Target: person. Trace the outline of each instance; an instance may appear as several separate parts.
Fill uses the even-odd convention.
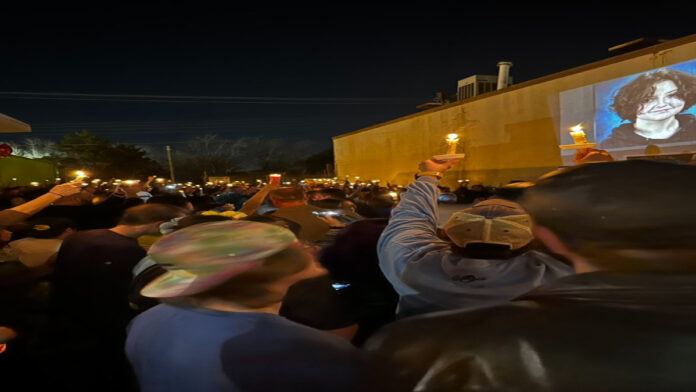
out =
[[[148,255],[143,258],[133,267],[132,272],[133,278],[130,285],[129,292],[129,303],[130,307],[138,312],[142,312],[160,303],[156,299],[144,297],[140,295],[140,290],[156,278],[166,273],[166,270],[158,264]],[[159,230],[161,234],[166,234],[198,224],[232,220],[232,218],[220,215],[189,215],[179,218],[175,218],[169,222],[165,222],[160,226]],[[145,248],[141,242],[142,236],[137,238],[140,246],[148,250],[157,241],[154,241]],[[159,240],[161,236],[155,238]]]
[[[624,123],[613,129],[610,135],[599,144],[602,149],[606,149],[678,142],[696,141],[696,118],[691,114],[684,113],[696,103],[696,76],[688,73],[667,68],[663,68],[656,71],[645,73],[621,88],[615,96],[611,108],[621,119]]]
[[[53,326],[45,338],[46,344],[50,346],[51,354],[60,357],[59,363],[54,365],[56,378],[68,368],[81,368],[81,376],[73,380],[76,387],[103,389],[108,387],[113,389],[126,388],[129,381],[129,372],[122,349],[126,326],[136,312],[129,306],[129,292],[132,268],[147,254],[135,241],[140,235],[157,233],[161,224],[186,214],[185,210],[174,206],[145,204],[127,209],[117,225],[109,229],[90,230],[76,233],[65,238],[56,258],[54,282],[54,305],[52,321]]]
[[[571,273],[570,265],[534,249],[530,218],[520,206],[500,199],[484,201],[454,214],[444,226],[444,231],[450,241],[441,240],[437,235],[439,181],[443,172],[457,164],[457,160],[439,161],[431,158],[419,165],[420,175],[402,196],[401,202],[394,208],[389,224],[382,234],[377,246],[381,270],[400,296],[398,313],[403,316],[440,310],[489,306],[511,299],[535,287]]]
[[[337,235],[334,244],[328,246],[321,251],[319,258],[321,265],[328,270],[329,274],[301,281],[291,286],[283,301],[279,314],[299,323],[330,332],[350,340],[359,347],[378,328],[394,320],[398,295],[380,271],[376,249],[376,245],[381,233],[387,225],[387,219],[369,219],[351,223]]]
[[[42,219],[38,219],[27,222],[29,228],[26,237],[12,241],[3,250],[6,254],[14,256],[21,264],[30,269],[41,268],[53,263],[64,239],[75,232],[76,224],[68,219],[54,218],[46,218]]]
[[[520,202],[533,218],[535,236],[554,252],[570,260],[576,273],[531,291],[508,303],[497,307],[470,311],[439,312],[403,320],[386,327],[366,343],[376,361],[389,361],[398,371],[386,374],[382,381],[392,390],[442,391],[446,390],[487,391],[513,390],[534,391],[558,391],[695,390],[696,384],[690,361],[696,353],[696,289],[696,210],[689,207],[696,194],[696,167],[664,162],[632,160],[578,166],[555,173],[540,180],[524,194]]]
[[[137,316],[129,327],[125,350],[143,392],[158,390],[177,391],[355,391],[363,378],[364,360],[362,354],[348,342],[340,338],[290,321],[278,315],[280,303],[288,288],[295,282],[325,273],[290,231],[279,226],[247,221],[231,221],[197,225],[164,237],[151,248],[150,256],[164,265],[168,272],[142,289],[142,295],[160,299],[165,302]]]
[[[81,183],[75,182],[68,183],[57,185],[52,188],[45,194],[33,200],[11,208],[0,211],[0,228],[6,228],[6,227],[23,221],[60,199],[69,197],[81,193]]]
[[[278,209],[270,215],[287,219],[297,223],[301,226],[300,232],[297,238],[305,241],[316,242],[322,241],[329,232],[331,228],[330,224],[313,213],[319,213],[323,209],[309,205],[304,191],[300,188],[285,187],[271,190],[268,195],[271,202]]]

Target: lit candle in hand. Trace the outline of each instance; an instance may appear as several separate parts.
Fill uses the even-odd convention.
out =
[[[85,178],[88,177],[87,173],[81,170],[78,170],[74,173],[76,174],[76,178],[72,181],[80,181]]]
[[[459,140],[459,135],[455,133],[452,133],[447,135],[446,141],[449,147],[448,150],[447,154],[456,154],[456,150],[457,144]]]
[[[582,124],[577,125],[570,128],[570,134],[575,144],[586,144],[588,143],[585,132],[583,131]]]

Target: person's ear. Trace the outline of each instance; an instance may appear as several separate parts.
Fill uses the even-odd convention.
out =
[[[559,238],[556,234],[546,227],[538,225],[534,225],[532,228],[532,232],[536,238],[540,241],[550,250],[554,253],[564,256],[568,256],[572,253],[565,243]]]

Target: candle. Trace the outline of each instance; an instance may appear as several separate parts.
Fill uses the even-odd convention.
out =
[[[269,182],[272,184],[280,185],[281,183],[281,174],[274,173],[269,175]]]
[[[88,176],[87,173],[81,170],[76,170],[75,173],[76,177],[74,181],[79,181]]]
[[[456,150],[457,144],[459,140],[459,135],[455,133],[452,133],[447,135],[446,141],[448,145],[448,150],[447,154],[456,154]]]
[[[578,124],[570,128],[570,134],[573,139],[575,145],[576,144],[586,144],[588,143],[585,132],[583,131],[582,124]]]

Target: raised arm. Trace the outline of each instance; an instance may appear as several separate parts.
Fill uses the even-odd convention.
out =
[[[449,244],[437,237],[438,205],[437,207],[439,173],[443,172],[458,162],[453,160],[444,162],[431,160],[419,164],[420,173],[419,177],[414,183],[410,184],[407,191],[401,194],[401,201],[392,211],[391,218],[378,243],[378,251],[381,268],[387,278],[402,295],[413,291],[403,283],[403,275],[409,263],[419,260],[426,253],[449,248]]]
[[[279,188],[279,185],[269,183],[258,191],[258,192],[244,203],[242,207],[239,211],[244,213],[247,215],[252,215],[256,212],[258,208],[263,202],[269,193],[273,190]]]
[[[81,188],[79,182],[72,182],[68,183],[62,184],[53,187],[49,192],[37,198],[10,209],[0,211],[0,227],[6,226],[21,222],[45,208],[61,198],[73,195],[79,193]]]

